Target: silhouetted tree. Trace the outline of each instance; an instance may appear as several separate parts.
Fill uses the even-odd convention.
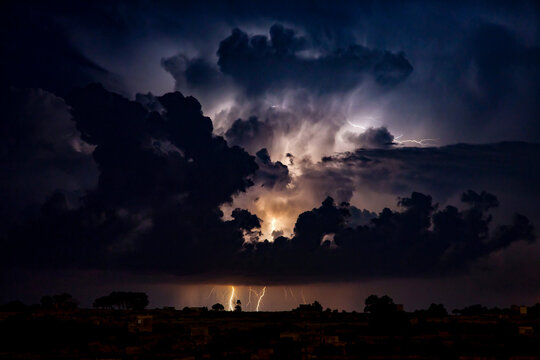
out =
[[[433,302],[427,310],[426,315],[433,317],[443,317],[448,315],[448,313],[446,309],[443,304],[435,304]]]
[[[222,304],[218,303],[215,304],[211,306],[213,307],[211,307],[213,311],[222,311],[224,310],[224,306]]]
[[[451,312],[455,313],[468,316],[473,316],[480,315],[484,314],[488,312],[487,308],[479,304],[475,304],[464,308],[462,309],[455,309]]]
[[[386,295],[379,297],[376,295],[370,295],[365,301],[365,305],[364,312],[368,312],[374,314],[381,314],[395,312],[396,310],[396,306],[393,301],[390,297]]]
[[[49,296],[43,296],[40,301],[42,308],[49,309],[55,309],[70,310],[78,308],[79,302],[75,299],[74,299],[72,295],[67,293],[62,293],[57,295]]]
[[[234,311],[237,312],[241,312],[242,310],[241,306],[241,302],[242,301],[238,300],[237,299],[236,304]]]
[[[112,292],[110,295],[101,297],[96,299],[92,305],[96,308],[107,308],[111,309],[115,307],[118,309],[135,310],[141,310],[145,308],[149,303],[147,294],[140,292]]]
[[[94,308],[108,309],[112,309],[113,307],[113,305],[109,296],[103,296],[94,300],[93,305]]]
[[[391,333],[398,333],[406,328],[409,323],[408,322],[406,314],[402,311],[398,311],[394,301],[389,296],[385,295],[380,297],[375,295],[370,295],[365,301],[365,305],[364,312],[370,313],[369,322],[370,327],[376,332],[388,334]]]
[[[54,300],[52,296],[43,296],[40,302],[42,307],[46,309],[52,309],[54,306]]]
[[[322,312],[323,311],[323,307],[322,306],[318,301],[314,301],[311,306],[312,306],[314,310],[318,312]]]
[[[72,295],[67,293],[63,293],[61,294],[55,295],[53,296],[54,302],[55,307],[59,309],[74,309],[78,307],[79,303],[76,299],[74,299]]]
[[[530,307],[528,307],[528,314],[532,315],[536,315],[536,316],[540,315],[540,303],[536,303],[536,304]]]

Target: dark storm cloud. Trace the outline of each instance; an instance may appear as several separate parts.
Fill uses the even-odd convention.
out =
[[[392,85],[403,81],[412,71],[412,67],[405,57],[403,53],[395,54],[387,51],[373,50],[360,45],[352,45],[345,49],[339,49],[327,54],[316,54],[321,49],[306,46],[307,40],[296,35],[294,31],[277,24],[270,27],[270,39],[263,35],[250,36],[239,29],[234,29],[231,35],[220,43],[218,53],[220,69],[245,87],[248,93],[275,90],[284,87],[307,88],[317,93],[323,93],[348,90],[352,89],[362,82],[365,77],[371,75],[379,85]],[[315,54],[300,55],[300,51],[313,51]]]
[[[349,215],[346,220],[348,226],[353,228],[359,226],[370,224],[371,220],[377,217],[377,213],[364,209],[360,209],[354,206],[348,205]]]
[[[194,59],[190,59],[180,54],[179,56],[163,59],[162,64],[165,70],[171,73],[175,79],[181,79],[185,78],[186,83],[192,86],[196,86],[212,88],[212,87],[219,86],[220,78],[219,70],[203,59],[199,58]]]
[[[238,119],[234,122],[230,128],[226,131],[225,136],[231,144],[238,145],[243,147],[252,153],[263,147],[269,147],[271,144],[273,139],[274,131],[272,126],[266,122],[260,121],[257,117],[253,116],[246,120]]]
[[[342,203],[338,207],[330,197],[319,208],[299,214],[291,240],[274,233],[275,243],[257,242],[260,219],[246,210],[236,208],[227,222],[218,207],[253,184],[250,179],[269,188],[285,187],[290,181],[287,167],[279,162],[272,162],[266,149],[258,150],[256,159],[237,147],[229,147],[223,138],[213,136],[211,119],[203,116],[198,101],[177,92],[146,99],[159,102],[162,111],[153,113],[137,102],[130,101],[96,84],[72,93],[68,98],[74,122],[84,142],[95,147],[91,154],[99,169],[98,185],[84,196],[82,206],[70,206],[64,193],[56,192],[49,197],[39,212],[8,232],[3,243],[4,267],[15,264],[48,267],[116,268],[161,271],[179,274],[206,274],[213,277],[228,276],[262,276],[277,281],[285,275],[291,281],[302,279],[346,278],[369,276],[438,274],[463,269],[467,264],[520,240],[533,241],[532,227],[526,217],[518,214],[510,225],[496,228],[489,236],[491,218],[488,213],[499,201],[489,193],[466,192],[462,198],[467,207],[462,211],[450,206],[438,211],[430,196],[415,193],[398,201],[403,211],[383,210],[379,215]],[[321,164],[356,162],[361,153],[360,166],[384,163],[381,154],[404,154],[408,149],[368,150],[327,159]],[[440,152],[448,149],[410,149],[414,151]],[[351,175],[343,170],[338,176]],[[524,144],[509,144],[515,146],[535,146]],[[244,244],[245,236],[252,240]]]
[[[177,92],[166,94],[156,98],[164,109],[163,113],[149,112],[140,104],[109,92],[99,85],[92,85],[72,93],[68,98],[74,120],[83,140],[96,147],[92,155],[99,168],[98,186],[85,194],[82,206],[74,209],[67,208],[65,196],[58,194],[53,195],[42,208],[41,213],[12,230],[10,237],[3,245],[5,254],[11,255],[3,261],[6,265],[17,263],[37,266],[130,267],[186,272],[202,269],[214,258],[233,252],[243,244],[243,233],[261,225],[256,218],[241,210],[234,211],[232,221],[223,221],[218,205],[229,201],[235,193],[243,191],[253,183],[247,178],[258,169],[254,158],[238,147],[229,147],[223,138],[213,136],[211,119],[203,116],[198,101]]]
[[[332,198],[326,198],[320,207],[300,214],[296,223],[293,237],[289,239],[282,237],[271,243],[260,243],[254,248],[250,246],[247,251],[240,256],[246,260],[249,271],[258,272],[270,279],[279,279],[291,274],[298,278],[347,279],[387,276],[428,276],[448,274],[463,270],[473,262],[518,241],[535,242],[534,228],[525,216],[516,214],[511,224],[497,228],[490,234],[491,217],[488,212],[495,202],[490,202],[491,206],[483,206],[496,197],[483,191],[480,195],[470,190],[462,196],[467,205],[462,211],[450,205],[440,210],[429,195],[413,192],[410,196],[399,199],[400,212],[385,208],[367,224],[353,227],[347,225],[347,218],[351,216],[349,204],[336,205]],[[466,201],[469,195],[477,197],[478,201]]]
[[[535,209],[526,199],[533,195],[540,195],[540,145],[536,143],[507,142],[481,145],[459,144],[440,147],[418,148],[360,149],[323,158],[319,168],[314,167],[312,176],[324,177],[327,171],[331,179],[334,173],[339,170],[342,176],[350,179],[358,187],[367,186],[373,191],[384,193],[408,193],[416,189],[432,194],[441,200],[445,200],[460,192],[471,184],[478,186],[504,197],[506,201],[518,201],[528,209]],[[508,188],[513,189],[512,194],[508,194]]]
[[[394,136],[390,133],[386,127],[374,128],[372,127],[367,129],[363,132],[358,134],[351,133],[349,132],[344,134],[344,138],[349,142],[354,144],[357,148],[387,148],[395,145],[394,140]]]
[[[446,107],[451,104],[445,102],[435,103],[443,111],[449,111],[456,120],[458,129],[465,128],[474,131],[485,131],[488,135],[495,134],[499,139],[518,134],[526,138],[533,138],[524,134],[528,133],[537,137],[540,132],[535,120],[540,114],[540,107],[536,99],[540,91],[540,46],[526,45],[516,32],[506,26],[494,23],[480,23],[471,30],[467,38],[459,47],[460,52],[453,67],[441,75],[448,77],[444,80],[452,90],[447,96],[455,97],[455,105],[452,110]],[[502,119],[511,119],[520,124],[513,129],[510,135],[499,130]]]
[[[3,264],[8,267],[14,264],[47,267],[117,268],[167,272],[177,274],[203,274],[216,278],[231,276],[262,277],[270,281],[320,279],[348,279],[372,276],[425,276],[450,273],[466,269],[469,264],[522,240],[534,242],[533,228],[526,216],[516,215],[509,225],[494,227],[489,213],[500,203],[494,195],[469,191],[462,195],[463,209],[448,206],[440,210],[429,195],[415,192],[399,200],[400,211],[385,209],[377,215],[328,198],[319,207],[298,215],[292,238],[288,239],[275,232],[275,243],[257,241],[261,220],[246,210],[235,209],[226,222],[218,207],[253,184],[251,179],[270,188],[285,187],[290,180],[287,167],[279,162],[273,163],[264,148],[254,158],[238,147],[229,147],[223,138],[212,135],[212,121],[203,115],[197,100],[177,92],[149,98],[159,102],[162,112],[150,112],[138,102],[130,101],[95,84],[76,91],[68,97],[76,127],[85,142],[96,147],[92,155],[99,168],[98,185],[84,196],[82,206],[73,208],[63,193],[53,193],[42,207],[40,213],[10,230],[3,242]],[[327,177],[348,179],[349,191],[354,191],[360,177],[365,185],[376,188],[361,172],[363,168],[377,175],[377,166],[388,166],[385,176],[372,181],[391,182],[393,171],[411,186],[417,184],[408,177],[427,163],[439,165],[436,177],[449,178],[449,163],[477,173],[483,161],[493,162],[496,154],[500,172],[513,178],[535,165],[527,163],[526,169],[513,158],[520,150],[527,151],[531,157],[540,154],[536,144],[506,144],[418,149],[362,150],[329,158],[314,166],[313,174],[301,175]],[[401,164],[391,163],[401,157],[408,160],[409,171]],[[323,169],[330,164],[334,167],[331,172]],[[432,182],[435,175],[425,175]]]
[[[280,156],[275,141],[304,132],[299,138],[305,136],[313,140],[313,136],[308,135],[303,125],[318,123],[321,128],[316,141],[321,143],[318,150],[329,149],[334,145],[335,134],[344,122],[345,105],[337,98],[348,94],[364,84],[375,84],[375,92],[383,93],[406,79],[413,69],[403,53],[396,53],[385,50],[373,49],[353,43],[342,47],[330,46],[322,40],[309,35],[301,36],[294,30],[275,23],[269,30],[270,36],[256,34],[250,35],[238,28],[232,30],[232,34],[216,44],[218,60],[183,54],[162,59],[161,64],[174,78],[176,89],[194,94],[202,100],[206,111],[215,111],[220,132],[230,141],[253,153],[265,146],[273,156]]]
[[[5,6],[9,10],[1,13],[2,27],[0,48],[3,55],[0,61],[0,72],[3,86],[29,87],[41,88],[62,96],[66,94],[76,86],[82,86],[94,81],[101,81],[114,88],[121,89],[120,79],[81,53],[71,41],[69,37],[69,30],[58,21],[58,13],[54,12],[55,5],[51,3],[51,7],[22,2],[17,4],[13,2]]]
[[[3,39],[5,57],[4,76],[12,82],[23,79],[30,85],[50,89],[65,88],[100,76],[104,67],[99,60],[105,59],[111,72],[123,74],[131,83],[130,92],[147,91],[159,86],[162,92],[171,84],[162,79],[159,58],[174,59],[169,55],[175,52],[184,54],[165,66],[176,79],[176,89],[197,96],[205,106],[219,104],[222,96],[231,90],[227,78],[244,76],[233,71],[226,77],[217,65],[215,55],[220,41],[230,35],[231,28],[238,27],[247,36],[248,44],[261,33],[266,37],[266,58],[282,63],[277,57],[288,49],[294,50],[293,63],[316,61],[308,56],[310,52],[321,53],[326,61],[339,48],[346,54],[351,44],[360,44],[367,49],[380,49],[396,56],[400,50],[407,54],[406,60],[416,68],[393,94],[384,96],[384,100],[370,98],[382,111],[383,122],[392,130],[407,131],[417,135],[439,138],[443,144],[459,141],[489,142],[494,138],[498,141],[507,139],[533,141],[540,136],[536,120],[540,111],[536,100],[538,92],[539,7],[535,2],[429,2],[341,2],[339,7],[320,1],[264,4],[241,1],[228,4],[212,1],[194,4],[167,2],[157,4],[145,2],[131,3],[121,1],[71,4],[61,1],[42,4],[26,2],[12,3],[3,14],[7,27]],[[239,82],[251,86],[265,86],[268,72],[255,73],[250,70],[262,66],[256,63],[245,68],[254,76]],[[275,23],[287,24],[268,38],[265,30]],[[302,71],[291,75],[291,83],[305,83]],[[246,58],[245,52],[234,52],[231,64]],[[347,84],[354,80],[348,78],[335,84]],[[145,84],[136,84],[134,79],[144,79]],[[395,61],[385,62],[391,68],[395,67]],[[285,82],[282,78],[273,76],[277,82]],[[142,53],[140,62],[133,57]],[[151,71],[148,62],[156,63]],[[150,61],[146,54],[156,55]],[[261,54],[251,49],[248,54]],[[290,28],[297,29],[298,33],[291,33]],[[171,51],[171,42],[177,44]],[[206,99],[202,93],[211,94]],[[250,83],[261,80],[259,85]]]
[[[415,71],[404,85],[387,99],[394,105],[385,108],[385,123],[402,131],[413,128],[422,129],[422,136],[442,139],[443,143],[462,141],[471,142],[486,142],[510,140],[536,141],[540,133],[540,128],[536,119],[540,113],[538,104],[540,65],[538,54],[540,47],[538,21],[539,17],[538,6],[530,2],[517,2],[514,7],[495,3],[485,7],[478,4],[465,5],[433,4],[418,12],[414,10],[421,5],[399,4],[383,16],[376,11],[368,23],[374,26],[388,16],[388,26],[368,31],[373,43],[383,42],[391,47],[399,44],[415,67]],[[403,11],[411,13],[410,17],[400,16]],[[451,15],[440,16],[451,11]]]
[[[71,120],[69,109],[64,100],[46,91],[38,89],[20,89],[11,87],[0,91],[0,107],[3,113],[0,125],[0,166],[2,170],[0,177],[1,188],[0,215],[3,233],[8,222],[19,220],[23,213],[30,214],[37,212],[42,203],[55,191],[65,191],[73,205],[77,205],[79,197],[88,189],[95,186],[97,178],[97,168],[91,156],[92,147],[80,139],[80,134]]]
[[[318,46],[309,44],[307,39],[296,34],[294,30],[275,24],[270,29],[270,38],[264,35],[251,36],[239,29],[234,29],[231,35],[221,42],[217,51],[219,69],[225,74],[229,75],[246,90],[246,94],[250,96],[263,92],[285,88],[306,88],[316,93],[324,93],[351,90],[363,81],[369,75],[380,85],[394,85],[404,80],[413,70],[403,53],[394,54],[388,51],[367,48],[360,45],[352,45],[326,53]],[[163,60],[163,66],[180,82],[184,81],[189,84],[204,87],[218,84],[219,76],[215,68],[201,59],[188,60],[184,55]]]
[[[468,60],[475,66],[474,72],[470,74],[476,81],[476,88],[469,88],[464,97],[469,99],[469,104],[474,111],[494,113],[500,111],[500,107],[506,105],[504,102],[511,101],[513,96],[507,92],[511,89],[515,89],[524,94],[540,94],[540,88],[538,84],[540,78],[540,46],[526,46],[512,30],[502,25],[490,23],[483,23],[478,25],[464,45],[470,51]],[[485,117],[479,117],[479,121],[486,120]],[[536,114],[539,109],[536,105]]]
[[[261,186],[268,188],[285,189],[287,185],[291,182],[288,167],[279,161],[275,162],[272,162],[270,157],[266,148],[263,148],[256,153],[256,161],[259,168],[254,179]]]
[[[191,58],[184,54],[180,54],[172,57],[162,59],[161,62],[163,69],[170,73],[175,80],[175,90],[188,91],[204,101],[204,106],[212,107],[218,105],[225,93],[234,92],[232,81],[220,71],[216,64],[211,64],[208,60],[199,57]]]

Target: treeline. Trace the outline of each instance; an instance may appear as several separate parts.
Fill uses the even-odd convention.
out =
[[[143,292],[134,292],[114,291],[107,295],[96,298],[93,303],[93,308],[101,309],[136,310],[144,310],[149,304],[149,299],[147,294]],[[26,305],[18,300],[8,302],[0,305],[0,311],[9,312],[18,312],[35,309],[58,310],[72,310],[77,309],[80,303],[68,292],[55,295],[48,295],[41,297],[40,304]],[[405,312],[402,305],[394,303],[393,299],[387,295],[381,296],[371,295],[365,299],[363,312],[369,314],[373,319],[400,318]],[[532,306],[513,306],[509,308],[490,308],[477,304],[458,309],[451,310],[453,315],[478,316],[490,314],[508,314],[523,313],[535,316],[540,316],[540,302]],[[433,303],[426,309],[414,310],[413,314],[423,317],[444,317],[450,315],[443,304],[437,304]],[[323,306],[316,300],[311,304],[303,304],[291,311],[310,312],[339,312],[328,308],[323,311]],[[210,307],[212,311],[225,311],[225,307],[219,302]],[[209,311],[207,307],[197,308],[184,307],[183,312],[198,311],[202,310]],[[240,300],[236,300],[234,310],[238,312],[242,311]],[[166,307],[172,309],[175,307]]]
[[[79,306],[79,301],[73,298],[72,294],[66,293],[50,296],[43,296],[40,301],[42,308],[49,309],[55,309],[70,310],[75,309]]]
[[[147,294],[140,292],[125,292],[113,291],[108,295],[97,298],[93,303],[93,308],[110,309],[137,310],[141,310],[148,306],[149,302]]]
[[[11,312],[18,312],[35,309],[58,310],[76,310],[79,306],[80,302],[74,298],[70,293],[62,293],[55,295],[47,295],[42,297],[39,304],[27,305],[18,300],[8,302],[4,304],[0,305],[0,311]],[[131,292],[113,291],[108,295],[100,297],[94,300],[93,305],[94,308],[107,309],[135,310],[144,310],[149,304],[148,294],[141,292]]]

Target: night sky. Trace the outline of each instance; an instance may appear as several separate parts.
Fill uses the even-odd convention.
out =
[[[535,2],[403,2],[251,1],[157,2],[153,1],[41,2],[10,1],[2,3],[0,162],[0,301],[20,300],[36,304],[42,295],[68,291],[88,307],[95,298],[114,290],[146,290],[153,306],[209,305],[226,299],[233,285],[245,303],[266,286],[263,310],[291,309],[301,302],[319,301],[326,307],[362,311],[364,298],[371,293],[387,294],[410,310],[438,302],[450,308],[478,303],[493,306],[540,303],[540,205],[540,6]]]

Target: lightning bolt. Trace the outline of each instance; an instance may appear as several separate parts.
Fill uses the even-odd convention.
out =
[[[234,286],[231,286],[231,292],[229,300],[229,311],[233,311],[234,309],[234,300],[235,290]]]
[[[210,298],[210,297],[214,291],[215,289],[215,287],[212,287],[212,288],[209,294],[208,293],[207,299]]]
[[[363,126],[358,125],[353,123],[349,120],[346,121],[352,126],[356,128],[359,128],[363,130],[365,130],[367,129]]]
[[[248,301],[246,305],[246,309],[248,308],[251,303],[251,294],[253,291],[251,287],[249,287],[248,296]]]
[[[248,301],[246,305],[246,310],[248,307],[250,303],[251,305],[251,293],[254,293],[258,298],[259,294],[256,291],[251,288],[251,286],[249,287],[248,296]]]
[[[296,298],[292,290],[293,289],[289,287],[289,291],[294,300],[296,301]]]
[[[413,139],[402,140],[398,140],[404,135],[402,134],[400,135],[395,137],[394,140],[398,145],[402,145],[408,143],[416,144],[422,146],[420,147],[431,145],[428,143],[432,143],[438,141],[438,139],[431,139],[429,138],[417,140]]]
[[[266,286],[261,290],[261,292],[259,296],[256,308],[257,313],[259,310],[262,299],[263,298],[265,294]]]
[[[276,229],[276,220],[274,217],[271,221],[271,227],[270,232],[273,233]]]
[[[304,298],[303,288],[301,288],[301,295],[303,303],[304,304],[306,304],[307,303],[305,297]]]

